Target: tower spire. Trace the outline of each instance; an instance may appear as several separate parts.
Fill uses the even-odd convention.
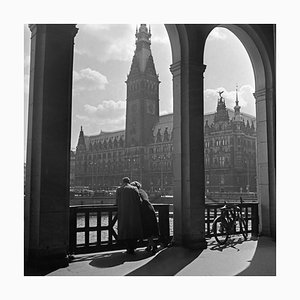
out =
[[[236,101],[236,105],[237,107],[239,103],[238,98],[238,86],[236,83],[236,99],[235,103]]]
[[[81,149],[84,148],[82,149],[86,149],[86,147],[84,135],[82,126],[81,125],[78,141],[77,148],[78,150],[81,146]]]
[[[148,28],[146,24],[140,24],[139,29],[137,26],[135,35],[136,39],[135,41],[136,47],[135,52],[132,63],[130,72],[128,76],[129,78],[133,73],[137,74],[141,73],[145,73],[146,69],[148,70],[150,69],[153,74],[156,75],[156,73],[154,65],[150,45],[151,47],[151,33],[150,26],[148,30]]]
[[[240,111],[241,106],[239,106],[238,93],[238,86],[236,83],[236,100],[235,102],[236,104],[234,108],[234,120],[239,121],[241,120]]]
[[[126,80],[127,88],[126,111],[126,119],[125,142],[128,147],[143,145],[150,143],[153,127],[159,120],[159,82],[158,75],[156,72],[154,62],[151,51],[151,40],[150,42],[151,32],[150,27],[148,28],[146,24],[140,24],[140,25],[135,35],[136,39],[135,43],[136,47],[129,73]],[[137,117],[137,111],[142,112]]]
[[[139,28],[140,29],[136,28],[136,35],[135,33],[136,39],[136,45],[139,46],[143,45],[143,47],[148,48],[150,49],[151,40],[150,42],[151,35],[151,31],[149,30],[148,29],[146,24],[141,24]]]

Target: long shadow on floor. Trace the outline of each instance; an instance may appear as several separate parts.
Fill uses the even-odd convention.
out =
[[[241,250],[237,247],[237,246],[248,242],[249,240],[253,241],[254,239],[256,242],[257,238],[255,237],[248,238],[248,240],[246,240],[243,238],[236,236],[232,236],[234,237],[230,237],[225,245],[221,245],[217,243],[214,239],[211,239],[208,243],[208,248],[213,251],[215,251],[224,252],[222,251],[228,248],[232,248],[236,250],[237,252]]]
[[[150,253],[143,250],[136,250],[135,254],[134,255],[126,254],[125,252],[109,253],[99,255],[99,254],[93,257],[92,258],[93,260],[88,264],[94,267],[101,268],[108,268],[124,264],[125,262],[132,261],[137,261],[145,259],[151,256],[153,256],[154,255]],[[92,257],[87,257],[83,260],[88,260]],[[81,261],[83,261],[81,260],[76,260],[76,262]]]
[[[250,261],[250,266],[238,274],[236,276],[276,276],[276,243],[269,238],[264,237],[260,237],[258,240],[257,247],[255,253],[253,257]]]
[[[162,250],[150,261],[144,265],[137,269],[127,274],[126,276],[172,276],[177,274],[181,270],[188,265],[193,261],[201,254],[202,250],[192,250],[180,247],[172,247],[170,248],[166,248]]]

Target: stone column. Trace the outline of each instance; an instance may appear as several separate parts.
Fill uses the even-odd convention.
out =
[[[268,138],[268,125],[267,114],[266,97],[267,93],[266,89],[262,89],[255,92],[254,96],[256,100],[256,111],[257,151],[257,190],[259,202],[260,230],[262,234],[266,235],[270,235],[271,231],[270,224],[270,198],[269,169]]]
[[[194,60],[190,59],[184,62],[185,66],[183,67],[188,73],[188,81],[184,80],[185,89],[182,95],[182,148],[182,186],[183,208],[183,232],[184,238],[183,243],[191,248],[203,249],[207,247],[205,236],[205,176],[204,153],[204,125],[203,118],[204,114],[203,87],[203,74],[206,67],[201,60]]]
[[[173,122],[174,138],[173,146],[174,154],[174,242],[190,248],[205,249],[207,245],[205,238],[205,180],[204,157],[204,141],[203,118],[203,73],[206,67],[201,61],[188,59],[190,60],[176,62],[171,67],[171,71],[173,76],[174,116]]]
[[[173,136],[173,181],[173,196],[174,217],[173,228],[173,239],[175,244],[182,244],[183,237],[182,226],[183,211],[182,210],[182,193],[181,170],[181,157],[182,153],[181,148],[182,143],[181,142],[181,61],[177,61],[171,65],[170,70],[173,76]]]
[[[266,92],[267,114],[267,120],[268,142],[268,163],[269,181],[270,187],[269,191],[270,195],[270,233],[273,238],[276,239],[276,123],[275,100],[275,90],[269,87]]]
[[[66,256],[68,247],[69,215],[69,178],[70,156],[71,114],[73,57],[74,38],[78,29],[73,25],[42,25],[29,25],[32,33],[31,41],[30,81],[27,156],[27,161],[25,211],[25,262],[34,265],[61,266],[67,264]]]

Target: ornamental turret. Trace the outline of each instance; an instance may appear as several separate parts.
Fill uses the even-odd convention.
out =
[[[215,114],[214,119],[214,123],[223,122],[228,122],[229,120],[229,118],[228,111],[227,111],[224,97],[222,97],[222,93],[224,93],[224,91],[220,91],[219,94],[219,96],[217,106],[217,111]]]
[[[81,125],[81,128],[79,136],[78,143],[76,148],[76,152],[79,151],[85,151],[86,149],[86,147],[84,135],[83,130]]]

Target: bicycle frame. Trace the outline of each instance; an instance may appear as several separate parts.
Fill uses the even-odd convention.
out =
[[[239,222],[239,230],[238,234],[242,234],[246,240],[247,238],[247,226],[242,216],[241,212],[241,208],[237,205],[227,205],[225,201],[225,205],[221,209],[221,215],[215,218],[212,228],[215,238],[219,244],[225,244],[229,236],[235,232],[236,223]]]
[[[241,215],[240,212],[240,208],[237,206],[233,206],[235,207],[227,207],[221,208],[221,213],[222,223],[226,228],[226,229],[231,231],[233,229],[236,224],[236,222]]]

